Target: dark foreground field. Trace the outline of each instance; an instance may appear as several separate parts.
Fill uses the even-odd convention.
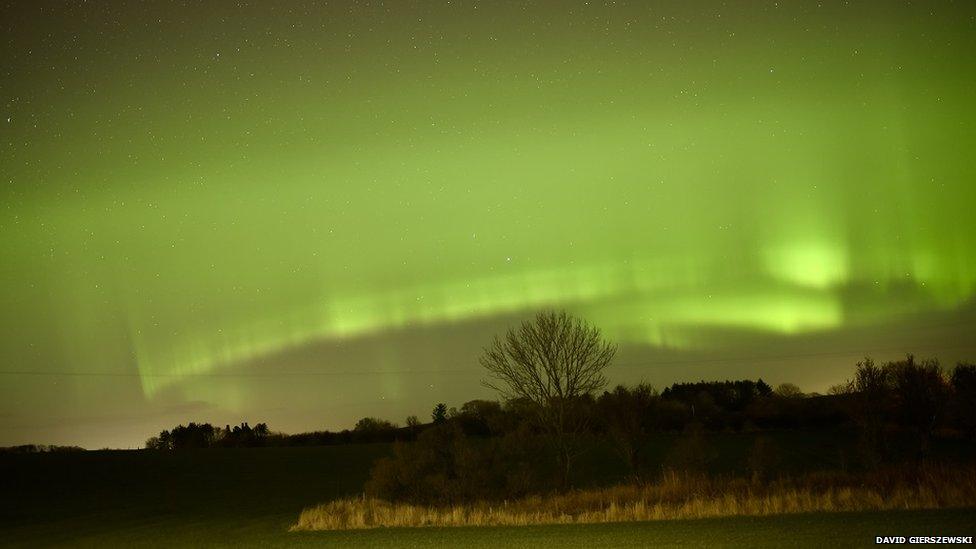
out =
[[[177,514],[139,519],[110,516],[92,516],[45,526],[37,525],[4,533],[4,545],[31,547],[50,545],[66,545],[80,547],[385,547],[658,547],[662,546],[811,547],[850,547],[874,545],[875,535],[972,535],[976,528],[976,508],[931,511],[904,511],[881,513],[834,513],[609,524],[478,528],[377,529],[341,532],[289,533],[285,529],[292,516],[270,516],[244,522],[237,516],[216,514],[196,518]],[[88,519],[108,521],[102,525],[87,524]]]
[[[0,543],[53,544],[128,545],[137,541],[160,544],[196,545],[203,543],[238,544],[252,539],[263,544],[274,538],[284,539],[286,526],[295,520],[302,508],[318,501],[360,493],[374,459],[391,451],[388,444],[317,447],[201,449],[175,452],[105,451],[64,454],[0,455]]]
[[[575,547],[726,544],[743,546],[822,545],[870,545],[878,535],[976,535],[976,509],[880,513],[826,514],[599,525],[476,529],[466,528],[304,533],[286,532],[303,508],[335,497],[359,494],[373,460],[391,451],[387,444],[324,447],[228,449],[169,452],[112,451],[41,455],[0,455],[0,546],[44,546],[55,545],[96,547],[147,546],[444,546],[489,547],[566,546]],[[801,445],[790,440],[796,433],[783,433],[783,456],[799,469],[835,466],[846,445],[834,435],[807,433]],[[610,453],[595,451],[581,468],[585,473],[582,484],[618,481],[623,472]],[[748,437],[718,435],[716,441],[723,468],[735,467],[736,457],[749,442]]]

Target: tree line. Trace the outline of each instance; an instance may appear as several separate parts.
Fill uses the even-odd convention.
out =
[[[646,384],[616,387],[596,395],[583,395],[576,400],[573,413],[588,418],[584,429],[576,434],[569,462],[597,442],[611,445],[636,483],[663,469],[704,472],[715,457],[715,450],[709,446],[708,432],[757,432],[745,462],[751,475],[775,475],[781,463],[775,443],[761,433],[782,430],[826,429],[853,433],[858,443],[851,466],[865,469],[885,463],[915,462],[929,458],[933,437],[976,440],[976,365],[960,364],[948,375],[933,361],[917,361],[912,357],[878,366],[869,360],[857,364],[852,380],[834,387],[828,395],[804,394],[788,383],[773,389],[761,380],[677,383],[660,392]],[[570,483],[563,446],[554,441],[550,431],[539,426],[532,404],[520,398],[503,402],[479,400],[466,403],[459,409],[449,409],[444,419],[426,426],[414,442],[398,440],[392,457],[381,460],[374,468],[366,491],[379,498],[425,504],[457,503],[475,500],[502,500],[564,488]],[[648,440],[666,433],[677,435],[663,460],[653,462],[648,452]]]
[[[878,367],[869,359],[858,364],[852,380],[832,388],[830,396],[806,396],[794,384],[782,384],[774,390],[761,380],[674,384],[660,394],[648,385],[620,386],[596,396],[608,384],[603,373],[615,355],[616,347],[602,338],[598,329],[563,312],[546,311],[492,341],[480,359],[489,377],[483,383],[498,392],[503,402],[475,401],[450,418],[423,432],[413,444],[396,443],[393,457],[380,459],[373,469],[366,491],[380,498],[428,504],[450,504],[473,500],[509,499],[571,486],[573,464],[591,439],[610,441],[630,468],[633,479],[639,483],[649,465],[701,471],[713,455],[702,433],[710,430],[856,425],[864,466],[875,466],[883,461],[928,459],[931,439],[938,430],[962,436],[972,436],[976,366],[959,364],[948,377],[936,360],[916,361],[913,356]],[[647,464],[645,449],[651,433],[682,429],[665,464]],[[749,465],[754,475],[769,474],[776,459],[767,439],[759,437],[750,452]],[[482,441],[469,436],[480,431]]]
[[[852,428],[861,431],[864,450],[878,458],[903,450],[907,441],[915,441],[915,453],[924,454],[934,433],[976,438],[976,365],[960,364],[947,373],[933,360],[918,361],[912,355],[903,360],[877,365],[870,358],[857,364],[852,380],[832,387],[828,394],[804,393],[788,382],[773,388],[761,379],[675,383],[660,392],[649,385],[617,386],[598,395],[581,395],[575,404],[578,414],[587,418],[582,435],[604,437],[620,447],[630,463],[637,439],[654,433],[683,432],[692,424],[706,432],[744,432],[769,429]],[[166,430],[146,441],[146,448],[158,450],[219,447],[298,446],[406,442],[415,440],[423,431],[450,421],[466,436],[480,438],[501,437],[525,427],[541,435],[532,412],[533,404],[525,398],[515,398],[505,401],[477,399],[452,408],[441,402],[433,406],[428,422],[410,415],[403,424],[369,416],[359,420],[352,429],[288,434],[271,431],[265,423],[218,428],[209,423],[191,423]],[[18,451],[44,451],[24,448]]]
[[[790,429],[844,429],[857,434],[860,466],[929,459],[934,437],[976,438],[976,365],[960,364],[947,373],[936,360],[916,360],[914,356],[878,365],[868,358],[857,364],[850,380],[831,387],[827,395],[805,394],[795,384],[785,383],[773,388],[761,379],[676,383],[659,392],[647,384],[606,389],[605,371],[617,349],[602,338],[599,330],[566,313],[547,311],[494,339],[480,358],[488,377],[482,383],[498,392],[499,400],[472,400],[456,408],[437,402],[428,423],[410,415],[403,426],[375,417],[362,418],[351,430],[286,435],[270,432],[266,425],[218,429],[208,424],[181,425],[148,440],[147,447],[157,449],[204,447],[394,442],[393,455],[376,462],[366,491],[387,499],[429,503],[446,503],[477,499],[504,499],[571,486],[575,462],[594,441],[612,445],[636,481],[662,467],[701,469],[713,458],[705,434],[709,432],[744,432]],[[774,468],[775,452],[767,439],[759,436],[747,459],[754,475],[768,474]],[[680,433],[665,463],[651,463],[646,450],[649,438],[660,433]]]
[[[162,430],[158,436],[150,437],[145,444],[146,449],[155,450],[175,450],[195,448],[226,447],[243,447],[264,446],[271,433],[266,423],[258,423],[253,428],[246,422],[231,428],[228,424],[222,429],[209,423],[197,423],[191,422],[186,425],[179,425],[170,430]]]
[[[0,447],[0,454],[27,454],[50,453],[69,453],[85,451],[85,449],[77,446],[54,445],[34,444],[21,445],[5,447]]]

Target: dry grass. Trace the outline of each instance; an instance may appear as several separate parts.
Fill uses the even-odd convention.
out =
[[[959,507],[976,505],[976,468],[923,467],[885,470],[859,475],[824,473],[764,482],[741,479],[717,479],[687,474],[665,473],[656,484],[622,485],[609,488],[581,491],[494,504],[482,503],[445,507],[425,507],[366,498],[337,500],[304,510],[290,530],[338,530],[388,527],[536,525],[541,524],[590,523],[684,519],[742,515],[764,515],[824,511],[855,511]]]

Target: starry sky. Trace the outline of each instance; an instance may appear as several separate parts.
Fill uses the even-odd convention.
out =
[[[897,358],[908,352],[952,363],[976,358],[976,161],[976,3],[936,2],[313,2],[3,3],[0,18],[0,444],[47,443],[134,448],[160,429],[191,420],[227,423],[264,421],[287,432],[350,427],[360,416],[427,418],[433,404],[489,397],[476,358],[493,335],[544,308],[564,308],[596,325],[621,348],[608,376],[616,383],[759,377],[819,392],[847,377],[858,357]]]

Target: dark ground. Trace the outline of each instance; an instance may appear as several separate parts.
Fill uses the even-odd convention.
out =
[[[320,545],[365,546],[569,546],[573,547],[726,544],[750,546],[823,545],[850,546],[872,544],[876,535],[976,535],[976,509],[882,513],[824,514],[603,525],[476,529],[468,528],[306,533],[286,532],[303,508],[337,497],[360,494],[373,460],[390,452],[389,444],[316,447],[215,449],[170,452],[114,451],[0,456],[0,545],[5,546],[291,546]],[[787,469],[794,471],[842,466],[849,457],[852,441],[834,432],[782,432],[772,434]],[[609,448],[596,448],[580,464],[578,486],[619,482],[625,471]],[[731,472],[740,469],[754,435],[720,434],[709,437],[717,452],[715,472]],[[659,436],[651,443],[648,456],[654,461],[665,453],[673,437]],[[957,454],[958,447],[943,450]]]

